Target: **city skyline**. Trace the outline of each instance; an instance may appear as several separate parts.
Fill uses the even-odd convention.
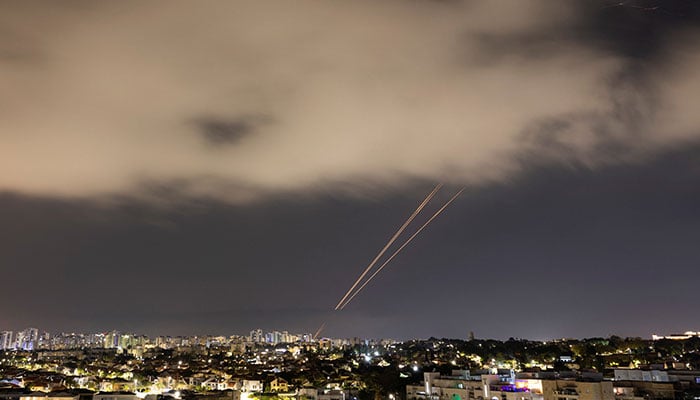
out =
[[[172,335],[166,334],[149,335],[142,333],[122,331],[117,329],[105,329],[94,332],[67,331],[61,332],[53,332],[33,327],[16,330],[0,329],[0,350],[34,350],[51,347],[54,340],[65,340],[80,339],[81,343],[72,343],[79,347],[96,345],[107,348],[124,347],[119,344],[121,338],[151,341],[157,341],[162,339],[187,341],[194,340],[203,342],[212,339],[243,339],[253,343],[276,344],[280,343],[313,342],[329,339],[333,340],[372,341],[399,341],[393,338],[347,337],[330,338],[324,335],[315,335],[310,332],[292,332],[282,329],[269,329],[257,328],[250,330],[247,334],[241,332],[221,334]],[[651,340],[686,340],[692,338],[700,337],[700,331],[684,331],[682,332],[650,335]],[[508,340],[543,341],[582,340],[594,338],[577,337],[537,339],[508,337]],[[450,340],[505,340],[496,338],[477,338],[474,332],[470,331],[465,338],[440,338]],[[411,338],[405,340],[409,341],[434,339],[430,338]],[[642,337],[626,337],[637,339],[650,339]],[[609,337],[620,337],[614,334]],[[42,347],[39,342],[44,342]]]
[[[242,333],[259,326],[314,333],[321,327],[328,337],[418,338],[479,336],[492,338],[635,337],[692,330],[700,315],[697,238],[700,216],[700,8],[698,1],[563,2],[549,1],[360,1],[349,3],[214,2],[194,5],[187,2],[0,2],[0,238],[0,331],[38,325],[52,332],[113,330],[176,335]],[[364,268],[437,184],[441,189],[405,233],[410,235],[456,193],[462,193],[345,307],[336,306]]]
[[[358,346],[389,346],[432,341],[449,341],[461,343],[471,342],[481,347],[483,343],[529,343],[544,347],[548,343],[558,343],[566,348],[568,343],[593,342],[607,342],[662,343],[675,342],[682,343],[691,339],[695,344],[700,338],[700,331],[689,331],[678,333],[657,335],[653,334],[651,338],[631,337],[624,338],[617,336],[590,338],[559,338],[544,340],[537,340],[510,337],[507,341],[490,338],[477,338],[472,331],[464,338],[413,338],[405,341],[388,338],[371,338],[353,337],[337,338],[315,335],[311,333],[296,333],[283,330],[266,331],[260,328],[251,330],[248,334],[208,335],[192,335],[180,336],[162,335],[152,336],[115,330],[95,332],[71,332],[51,333],[35,328],[28,328],[17,331],[0,331],[0,352],[5,352],[5,356],[12,352],[28,352],[47,352],[65,350],[107,349],[141,358],[145,352],[155,349],[167,350],[194,351],[198,348],[229,348],[233,351],[242,352],[258,347],[272,346],[287,349],[291,346],[304,346],[321,349],[340,348],[350,348]]]

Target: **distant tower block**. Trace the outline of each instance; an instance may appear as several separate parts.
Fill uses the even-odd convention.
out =
[[[470,331],[468,337],[469,341],[473,341],[475,339],[474,334],[474,332],[472,331]]]

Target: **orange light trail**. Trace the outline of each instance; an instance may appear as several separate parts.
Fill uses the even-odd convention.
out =
[[[315,333],[313,337],[313,339],[316,339],[320,334],[322,332],[326,325],[326,322],[323,322],[322,324]]]
[[[451,204],[457,197],[463,193],[466,188],[463,188],[451,198],[439,209],[410,237],[377,269],[349,298],[349,299],[342,304],[339,309],[341,310],[345,308],[370,281],[390,262],[425,228]]]
[[[348,297],[377,262],[400,235],[413,220],[417,216],[440,189],[444,185],[440,182],[426,197],[404,223],[391,238],[383,248],[366,268],[355,282],[338,303],[335,307],[335,310],[338,310]]]

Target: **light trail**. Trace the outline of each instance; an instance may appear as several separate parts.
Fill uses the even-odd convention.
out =
[[[352,286],[341,299],[335,307],[334,310],[338,310],[348,297],[377,262],[400,235],[413,220],[417,216],[440,189],[444,185],[440,183],[435,186],[435,187],[426,197],[404,223],[396,232],[383,248],[366,268]]]
[[[313,337],[313,339],[317,339],[317,338],[326,326],[326,322],[323,322],[316,332],[315,333]]]
[[[342,304],[339,309],[341,310],[345,308],[370,281],[387,265],[425,228],[438,216],[460,195],[461,195],[466,188],[465,186],[451,198],[439,209],[411,236],[366,280],[349,298],[349,299]]]

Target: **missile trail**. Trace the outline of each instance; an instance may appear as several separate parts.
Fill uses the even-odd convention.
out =
[[[404,223],[396,232],[383,248],[366,268],[352,286],[337,304],[334,310],[338,310],[343,303],[377,262],[400,235],[413,220],[422,210],[441,188],[444,184],[440,183],[435,186],[435,187],[426,197]]]
[[[348,299],[340,306],[340,310],[344,309],[371,280],[388,264],[425,228],[438,216],[460,195],[461,195],[466,188],[463,188],[451,198],[439,209],[410,237],[386,260]]]
[[[313,339],[316,339],[320,334],[322,332],[326,325],[326,321],[325,323],[324,321],[315,333],[313,337]]]

